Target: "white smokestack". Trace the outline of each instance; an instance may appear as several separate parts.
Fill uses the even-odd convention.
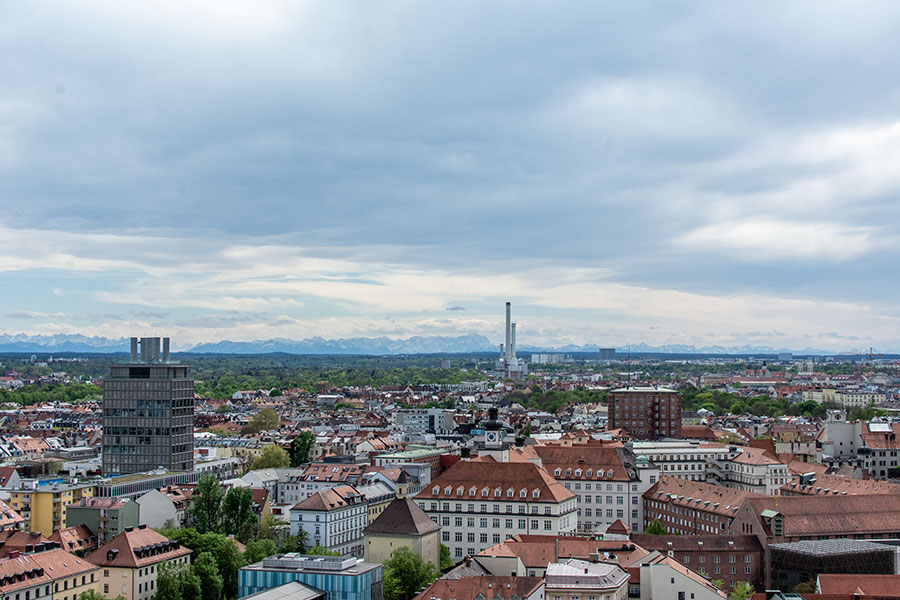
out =
[[[516,323],[511,323],[511,342],[512,346],[511,349],[511,353],[510,364],[515,365],[517,364],[516,351]]]
[[[506,301],[506,329],[505,333],[506,337],[505,339],[506,357],[507,364],[509,364],[511,360],[512,356],[511,349],[511,303]]]

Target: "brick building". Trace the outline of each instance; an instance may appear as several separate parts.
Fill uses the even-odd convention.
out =
[[[644,526],[654,520],[659,520],[670,534],[690,535],[695,534],[721,534],[728,530],[744,502],[749,498],[762,496],[741,490],[673,477],[661,477],[659,481],[643,494],[644,512]]]
[[[680,438],[682,434],[681,392],[659,387],[629,387],[615,390],[608,394],[608,430],[624,429],[637,439],[657,439],[663,437]]]
[[[630,539],[637,545],[649,550],[656,550],[673,558],[691,569],[708,574],[711,579],[720,579],[724,581],[727,591],[732,591],[737,583],[745,580],[757,589],[763,589],[764,579],[764,550],[757,538],[751,535],[717,535],[713,534],[697,535],[665,536],[641,534],[633,534]]]

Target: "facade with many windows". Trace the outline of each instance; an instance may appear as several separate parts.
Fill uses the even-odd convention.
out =
[[[608,396],[608,429],[624,429],[637,439],[656,439],[665,437],[680,438],[682,422],[681,395],[678,391],[657,387],[629,387],[611,391]]]
[[[363,529],[368,525],[368,514],[366,497],[351,486],[345,485],[319,491],[290,509],[290,535],[297,535],[301,529],[306,532],[308,544],[322,546],[330,550],[361,558],[364,553]]]
[[[629,525],[633,531],[643,530],[643,511],[642,494],[658,480],[659,469],[645,460],[641,461],[627,448],[620,443],[590,440],[583,444],[534,446],[533,451],[540,459],[540,464],[555,479],[576,495],[577,507],[577,532],[602,532],[617,519]]]
[[[442,543],[448,546],[454,559],[473,555],[516,534],[575,534],[577,527],[577,496],[554,479],[546,470],[531,462],[497,462],[490,456],[457,462],[416,496],[416,503],[430,518],[441,526]]]

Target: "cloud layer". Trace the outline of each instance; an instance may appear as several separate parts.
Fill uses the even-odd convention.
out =
[[[98,1],[37,6],[11,3],[0,9],[0,78],[0,331],[35,333],[75,332],[111,336],[166,332],[184,343],[281,337],[482,333],[500,341],[503,300],[514,301],[522,344],[741,343],[848,350],[873,345],[883,351],[900,350],[892,255],[899,245],[900,133],[899,6],[885,1],[860,12],[838,2],[735,6],[701,2],[668,8],[577,2],[564,11],[538,4],[461,2],[444,4],[296,2],[162,2],[146,8]]]

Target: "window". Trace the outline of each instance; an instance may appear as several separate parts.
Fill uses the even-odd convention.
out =
[[[474,543],[475,539],[475,534],[474,532],[471,532],[467,533],[467,541],[470,543]]]
[[[480,533],[480,540],[479,538],[480,543],[485,544],[486,544],[488,540],[488,536],[486,533],[482,533],[481,535]]]
[[[462,532],[455,532],[455,541],[458,542],[462,542],[463,540],[462,536]]]

